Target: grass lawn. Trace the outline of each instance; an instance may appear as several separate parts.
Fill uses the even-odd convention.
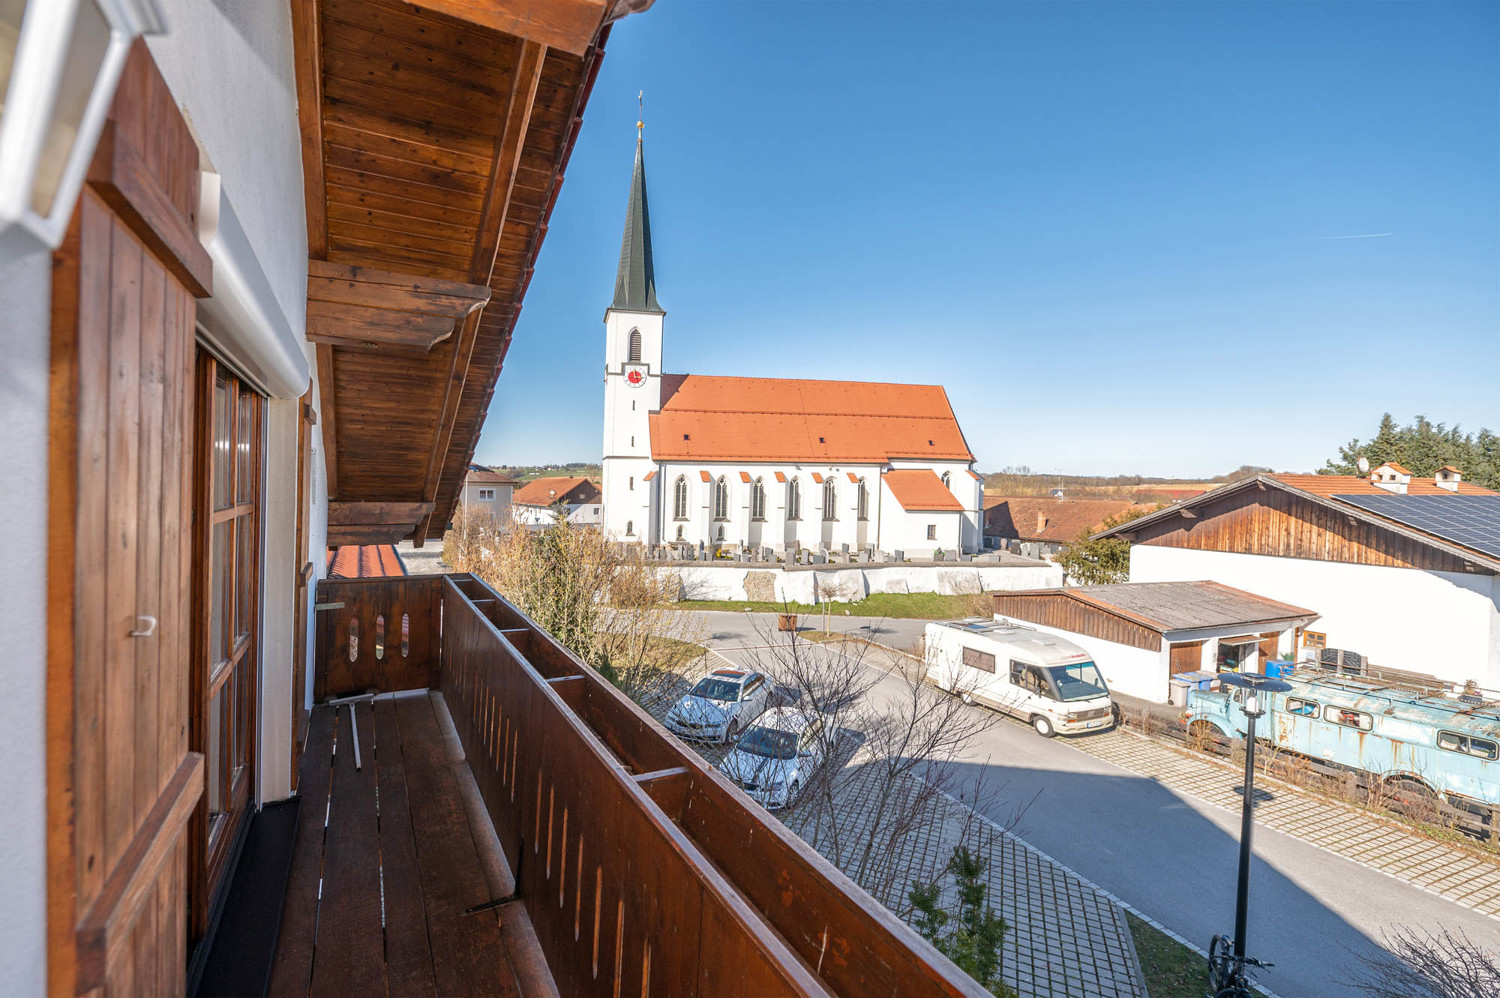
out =
[[[872,594],[860,601],[831,603],[833,616],[851,615],[895,619],[952,619],[976,615],[990,616],[993,612],[990,597],[979,595],[946,596],[934,593],[911,593],[907,594]],[[812,617],[822,617],[822,605],[748,601],[683,600],[673,605],[679,609],[741,612],[794,613],[810,618],[805,623],[814,623]]]
[[[1127,911],[1126,915],[1151,998],[1202,998],[1208,991],[1208,978],[1205,958]]]
[[[1201,998],[1208,993],[1208,976],[1206,958],[1131,913],[1125,912],[1150,995],[1154,998]],[[1259,996],[1264,994],[1257,988],[1252,988],[1252,994]]]

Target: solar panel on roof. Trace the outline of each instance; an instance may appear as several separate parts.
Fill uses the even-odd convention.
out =
[[[1358,495],[1336,495],[1339,500],[1392,520],[1500,559],[1500,495]]]

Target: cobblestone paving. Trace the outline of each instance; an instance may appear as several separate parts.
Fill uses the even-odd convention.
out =
[[[1255,814],[1258,822],[1494,918],[1500,918],[1500,863],[1461,847],[1433,841],[1373,815],[1323,799],[1259,773]],[[1164,786],[1239,814],[1243,770],[1211,759],[1197,758],[1129,731],[1117,731],[1069,741],[1073,747],[1160,782]],[[1263,786],[1271,792],[1269,800],[1259,793]]]
[[[889,859],[897,884],[936,879],[958,845],[965,844],[988,860],[989,900],[1009,926],[1003,949],[1002,979],[1021,995],[1043,998],[1148,998],[1124,910],[1094,886],[975,813],[960,801],[942,797],[933,799],[930,812]],[[875,767],[866,765],[843,789],[839,804],[846,816],[867,814]],[[839,856],[800,821],[795,810],[785,816],[788,825],[843,870],[854,867],[848,856]],[[846,835],[857,838],[857,820],[844,830]]]

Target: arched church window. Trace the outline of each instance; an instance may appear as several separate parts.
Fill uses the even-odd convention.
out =
[[[868,520],[868,492],[865,480],[862,478],[858,480],[857,491],[857,515],[860,520]]]
[[[754,481],[752,486],[750,503],[751,507],[751,519],[756,520],[763,520],[765,516],[766,497],[762,479],[758,476]]]
[[[687,518],[688,512],[688,484],[685,476],[679,476],[674,485],[674,519],[683,520]],[[679,537],[681,534],[681,528],[679,528]]]
[[[823,520],[836,520],[836,507],[837,497],[835,479],[831,476],[824,481],[823,496]]]
[[[941,476],[941,481],[945,488],[951,488],[951,476],[949,472],[945,471]]]
[[[638,329],[632,329],[629,335],[628,353],[629,363],[640,363],[642,359],[643,346],[642,335]]]
[[[798,478],[794,477],[788,482],[787,503],[787,519],[792,520],[801,520],[801,508],[800,485]]]
[[[713,512],[715,520],[727,519],[729,510],[728,485],[726,478],[721,475],[716,481],[714,487]]]
[[[633,520],[627,520],[626,527],[626,536],[632,536],[634,532],[633,529]]]

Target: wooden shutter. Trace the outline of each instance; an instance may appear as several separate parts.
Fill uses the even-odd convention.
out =
[[[194,295],[208,293],[211,265],[197,238],[198,151],[143,42],[133,48],[66,240],[54,259],[49,493],[48,864],[49,990],[67,996],[101,987],[111,994],[182,994],[186,967],[186,826],[202,791],[203,758],[187,751],[190,649],[191,441]]]

